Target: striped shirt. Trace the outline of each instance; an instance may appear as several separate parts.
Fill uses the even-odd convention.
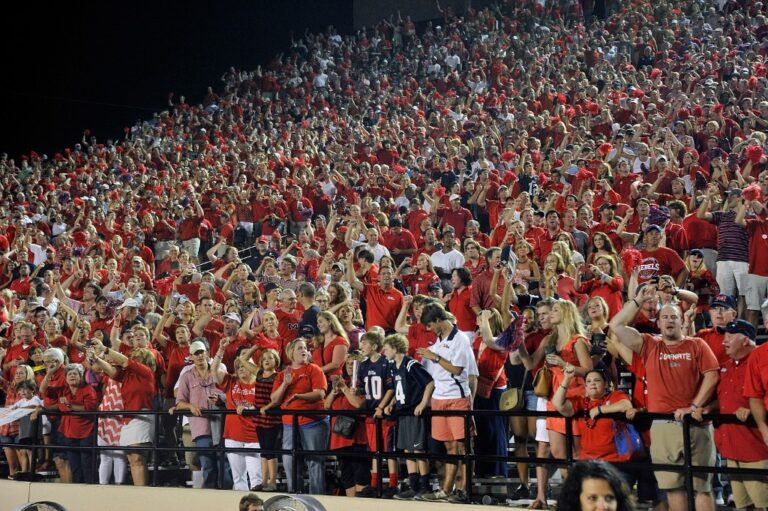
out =
[[[277,373],[275,372],[269,377],[265,378],[259,373],[256,380],[254,391],[254,406],[259,409],[270,403],[273,386]],[[280,416],[272,415],[263,416],[258,414],[255,418],[256,427],[267,428],[279,426],[281,422]]]
[[[749,240],[747,232],[745,228],[738,225],[734,222],[736,215],[736,210],[732,210],[724,212],[713,212],[711,222],[718,227],[718,250],[717,261],[727,261],[748,262],[749,258]]]

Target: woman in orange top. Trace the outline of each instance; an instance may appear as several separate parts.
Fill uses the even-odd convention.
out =
[[[332,313],[325,311],[318,314],[317,323],[319,335],[315,337],[315,342],[316,346],[313,351],[312,358],[313,363],[319,366],[325,374],[329,384],[334,375],[340,376],[349,348],[349,341],[345,330],[336,316]]]
[[[549,316],[553,331],[539,346],[532,356],[528,353],[523,342],[519,351],[522,360],[528,369],[536,368],[544,359],[552,372],[552,387],[547,405],[548,412],[556,410],[551,401],[553,393],[564,381],[563,369],[568,364],[575,366],[575,377],[568,382],[566,397],[582,398],[585,394],[583,377],[594,367],[589,354],[590,348],[576,304],[566,300],[556,300],[552,308]],[[546,420],[552,456],[558,459],[566,459],[565,419],[551,417]],[[573,428],[574,440],[574,452],[578,454],[580,443],[578,427],[575,423]]]

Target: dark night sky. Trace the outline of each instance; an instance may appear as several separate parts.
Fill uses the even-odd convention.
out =
[[[32,149],[50,155],[77,142],[86,127],[102,141],[109,137],[121,137],[124,128],[165,108],[168,92],[186,95],[188,101],[199,102],[209,84],[220,91],[220,76],[231,66],[250,70],[289,46],[291,30],[302,35],[306,27],[315,33],[332,24],[345,34],[352,30],[351,0],[154,1],[131,2],[59,2],[48,4],[25,2],[15,4],[0,20],[1,63],[0,90],[4,101],[0,134],[0,151],[15,157]]]

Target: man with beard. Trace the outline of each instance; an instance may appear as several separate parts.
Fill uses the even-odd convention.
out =
[[[683,417],[708,404],[715,392],[719,378],[719,364],[708,345],[699,338],[683,336],[683,313],[677,305],[665,305],[659,312],[660,335],[641,334],[628,325],[645,302],[654,299],[656,292],[653,286],[647,285],[637,297],[627,302],[620,312],[610,321],[610,328],[619,340],[642,358],[647,370],[648,411],[652,413],[673,413],[676,421],[654,421],[651,430],[651,455],[653,463],[681,465],[683,460],[683,436],[682,423]],[[703,466],[713,466],[716,458],[711,423],[695,423],[690,426],[692,464]],[[687,498],[683,473],[655,471],[660,488],[667,491],[669,507],[672,511],[687,509]],[[714,510],[711,474],[695,474],[693,480],[697,510]]]

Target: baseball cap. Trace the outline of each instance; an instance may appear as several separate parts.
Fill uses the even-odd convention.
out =
[[[660,233],[662,232],[662,228],[658,225],[652,224],[653,225],[648,225],[646,229],[646,233],[653,231],[659,232]]]
[[[313,337],[316,335],[316,331],[314,327],[311,325],[305,325],[301,328],[300,332],[300,336],[303,337]]]
[[[461,196],[457,194],[453,194],[449,197],[449,201],[460,200],[461,198]]]
[[[337,269],[342,272],[346,271],[345,270],[345,267],[343,263],[339,262],[336,262],[332,264],[331,268],[332,270]]]
[[[736,300],[731,295],[723,294],[718,294],[713,300],[710,307],[716,307],[720,306],[732,309],[737,309]]]
[[[140,305],[138,301],[136,299],[132,298],[127,298],[118,308],[118,309],[122,309],[128,307],[133,307],[138,308]]]
[[[238,313],[234,312],[229,312],[223,316],[223,319],[227,319],[235,321],[239,324],[243,321],[241,317]]]
[[[727,325],[717,327],[718,332],[723,333],[732,333],[742,334],[755,341],[756,336],[756,329],[749,321],[738,319],[725,324]]]
[[[429,292],[436,291],[442,289],[441,284],[437,282],[432,282],[434,283],[429,284],[427,288],[427,289]]]
[[[603,203],[599,208],[600,212],[601,211],[604,209],[615,209],[618,207],[614,204],[610,203]]]
[[[194,340],[190,345],[189,350],[190,354],[195,354],[199,352],[200,351],[207,351],[208,349],[204,342],[200,340]]]
[[[272,282],[270,282],[265,285],[265,294],[270,292],[275,289],[281,289],[280,286]]]
[[[269,237],[262,235],[257,239],[257,243],[269,243]]]
[[[702,250],[700,249],[692,249],[689,251],[689,255],[690,255],[703,258],[704,256],[704,254]]]

